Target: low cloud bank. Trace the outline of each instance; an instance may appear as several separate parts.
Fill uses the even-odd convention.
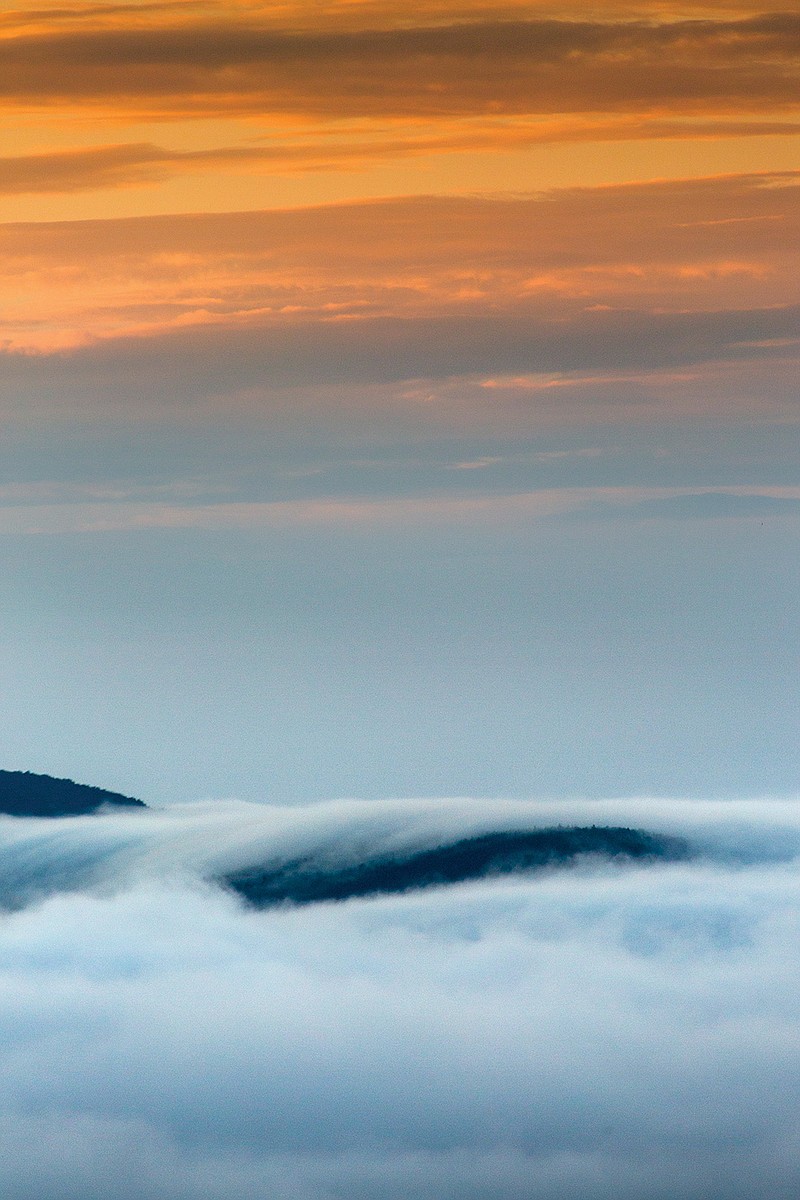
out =
[[[788,801],[709,802],[644,800],[618,801],[479,801],[455,798],[433,800],[332,801],[302,806],[263,805],[229,800],[177,805],[166,808],[46,820],[0,817],[0,907],[19,908],[62,890],[91,890],[108,893],[146,882],[183,882],[192,886],[263,868],[280,871],[302,862],[328,872],[413,856],[444,848],[448,851],[468,839],[501,834],[511,835],[565,827],[620,827],[640,830],[656,839],[648,850],[669,857],[683,857],[685,852],[718,861],[747,863],[788,861],[800,855],[800,807]],[[597,848],[608,855],[624,853],[624,845]],[[639,854],[646,854],[649,846],[641,844]]]
[[[421,801],[375,804],[344,802],[291,810],[240,804],[193,805],[154,813],[0,823],[0,875],[39,880],[39,901],[0,920],[0,1133],[4,1195],[13,1200],[256,1200],[406,1200],[530,1200],[749,1200],[794,1197],[800,1185],[800,1022],[795,1001],[800,981],[800,809],[788,802],[535,804]],[[253,912],[203,878],[253,862],[310,850],[343,861],[356,852],[438,845],[453,837],[496,829],[548,828],[558,823],[628,825],[689,838],[700,852],[693,861],[615,868],[606,864],[336,904]],[[61,861],[66,892],[43,897],[41,881]]]

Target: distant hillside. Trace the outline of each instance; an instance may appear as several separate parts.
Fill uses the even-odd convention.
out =
[[[229,875],[221,881],[254,907],[268,907],[284,903],[304,904],[383,894],[400,893],[423,888],[566,866],[588,856],[613,862],[680,860],[689,856],[689,845],[682,839],[627,828],[594,826],[543,829],[531,831],[503,831],[459,840],[435,848],[353,863],[334,863],[305,858],[274,867],[252,868]]]
[[[93,813],[104,806],[119,808],[147,808],[142,801],[99,788],[76,783],[71,780],[25,772],[0,770],[0,814],[24,817],[59,817],[83,815]]]

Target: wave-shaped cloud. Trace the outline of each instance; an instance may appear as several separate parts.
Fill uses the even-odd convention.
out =
[[[43,826],[39,820],[12,822],[0,847],[0,905],[21,906],[54,891],[126,882],[164,870],[212,879],[260,907],[288,902],[305,903],[408,891],[432,886],[559,867],[590,859],[618,862],[683,860],[690,852],[685,840],[622,827],[542,825],[542,815],[525,807],[441,805],[432,825],[430,807],[422,803],[319,805],[301,810],[227,806],[212,811],[190,807],[177,819],[181,833],[176,847],[175,816],[150,813],[151,821],[119,823],[120,809],[76,826],[74,816]]]
[[[15,854],[41,866],[84,855],[96,879],[92,889],[57,896],[5,918],[0,925],[0,999],[4,1194],[13,1200],[101,1195],[107,1200],[245,1200],[265,1193],[285,1200],[499,1198],[503,1200],[673,1200],[753,1200],[766,1194],[788,1200],[800,1182],[797,1009],[800,813],[794,803],[495,804],[423,801],[379,804],[345,802],[290,810],[229,803],[59,822],[3,821],[3,874]],[[428,844],[453,833],[591,818],[686,833],[709,852],[689,863],[549,873],[343,904],[253,912],[196,876],[279,845],[283,854],[314,845],[335,856],[372,848]]]
[[[506,839],[508,846],[490,846],[471,874],[493,873],[493,857],[504,858],[499,874],[510,869],[503,856],[521,856],[520,866],[567,862],[591,853],[612,858],[681,860],[691,851],[716,858],[771,860],[800,854],[800,818],[789,805],[768,806],[766,823],[763,810],[728,802],[718,807],[689,803],[676,807],[653,801],[599,806],[597,802],[582,803],[455,800],[335,801],[297,807],[219,801],[143,810],[51,819],[0,818],[0,903],[13,908],[63,890],[115,891],[147,882],[169,879],[190,883],[254,877],[260,872],[273,872],[285,882],[288,897],[292,896],[291,878],[310,870],[330,875],[379,867],[389,862],[408,867],[434,852],[455,856],[470,850],[469,841]],[[578,829],[573,845],[540,846],[542,831]],[[438,864],[446,879],[460,877],[453,864]],[[412,882],[385,889],[364,887],[363,891],[403,890]],[[420,866],[421,884],[431,882]],[[631,826],[653,831],[632,833]]]

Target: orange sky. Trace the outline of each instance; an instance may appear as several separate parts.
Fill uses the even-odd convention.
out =
[[[177,337],[192,329],[303,329],[327,339],[344,321],[368,334],[376,321],[483,318],[573,329],[604,312],[637,312],[657,323],[665,313],[767,310],[796,301],[800,124],[800,17],[754,4],[573,4],[201,3],[167,0],[163,3],[30,5],[3,11],[0,27],[0,233],[4,305],[1,333],[6,352],[62,353],[106,339]],[[788,316],[777,323],[772,343],[791,346]],[[410,378],[424,370],[424,363],[409,362]]]
[[[0,218],[35,220],[202,210],[249,209],[398,194],[509,190],[785,168],[796,165],[800,126],[799,17],[762,12],[759,5],[484,4],[480,5],[191,3],[32,5],[4,12],[0,29]]]
[[[0,528],[4,540],[1,606],[18,672],[4,675],[5,726],[18,765],[82,777],[145,796],[123,763],[157,761],[172,797],[274,787],[276,796],[467,793],[528,795],[546,788],[619,789],[797,786],[797,758],[774,713],[796,713],[797,380],[800,372],[800,14],[772,3],[515,3],[373,0],[94,3],[54,0],[0,11]],[[174,768],[176,726],[187,729],[186,768]],[[436,744],[434,773],[419,767],[419,747]],[[131,741],[130,705],[141,704],[139,749]],[[665,768],[696,738],[684,774]],[[76,629],[63,671],[51,665]],[[625,772],[647,745],[647,770]],[[264,730],[280,750],[264,758]]]

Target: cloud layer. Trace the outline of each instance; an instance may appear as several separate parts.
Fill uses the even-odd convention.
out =
[[[755,358],[790,347],[794,336],[800,187],[794,172],[568,190],[517,198],[417,197],[299,210],[0,226],[4,284],[12,297],[2,331],[7,354],[0,357],[3,372],[38,370],[27,358],[15,363],[13,351],[62,351],[88,344],[87,361],[97,359],[119,378],[136,359],[213,360],[219,389],[250,386],[254,378],[271,385],[445,376],[457,374],[640,368],[734,356]],[[114,337],[134,340],[104,349],[90,346]],[[70,362],[58,359],[60,377],[69,378]],[[198,353],[197,341],[208,342],[207,355]]]
[[[659,6],[649,1],[596,4],[590,12],[568,4],[460,4],[316,3],[275,4],[235,2],[71,6],[5,14],[0,31],[0,104],[9,128],[0,150],[0,198],[5,215],[25,221],[31,194],[42,197],[33,214],[81,216],[89,192],[117,192],[90,202],[88,212],[107,216],[109,198],[118,212],[160,212],[308,203],[309,194],[322,201],[418,191],[526,190],[532,179],[567,181],[647,178],[680,174],[674,148],[683,148],[682,173],[790,166],[798,132],[797,15],[767,10],[756,1]],[[148,185],[152,200],[141,200],[141,185]]]
[[[111,1200],[250,1200],[266,1191],[284,1200],[504,1198],[666,1200],[755,1200],[765,1193],[788,1200],[800,1182],[796,1119],[799,1044],[796,1012],[799,819],[793,803],[536,806],[419,803],[415,806],[339,805],[292,811],[243,806],[192,808],[139,817],[139,830],[161,829],[156,839],[133,835],[133,817],[56,823],[49,844],[26,823],[3,822],[3,851],[36,841],[44,857],[112,844],[114,869],[99,890],[58,896],[4,919],[0,928],[4,1184],[9,1200],[104,1198]],[[588,869],[310,909],[251,913],[184,874],[202,855],[229,859],[266,832],[292,842],[423,838],[503,820],[534,823],[587,813],[689,832],[715,848],[715,859],[639,870]]]
[[[797,108],[796,55],[800,26],[794,14],[781,12],[742,19],[677,21],[484,20],[410,27],[294,31],[264,28],[257,24],[201,20],[187,25],[168,22],[149,28],[130,24],[89,30],[24,32],[0,42],[0,98],[22,104],[72,103],[152,113],[275,113],[317,117],[390,116],[460,116],[483,112],[515,114],[648,110],[662,105],[677,111],[706,111],[710,105],[727,112]]]

